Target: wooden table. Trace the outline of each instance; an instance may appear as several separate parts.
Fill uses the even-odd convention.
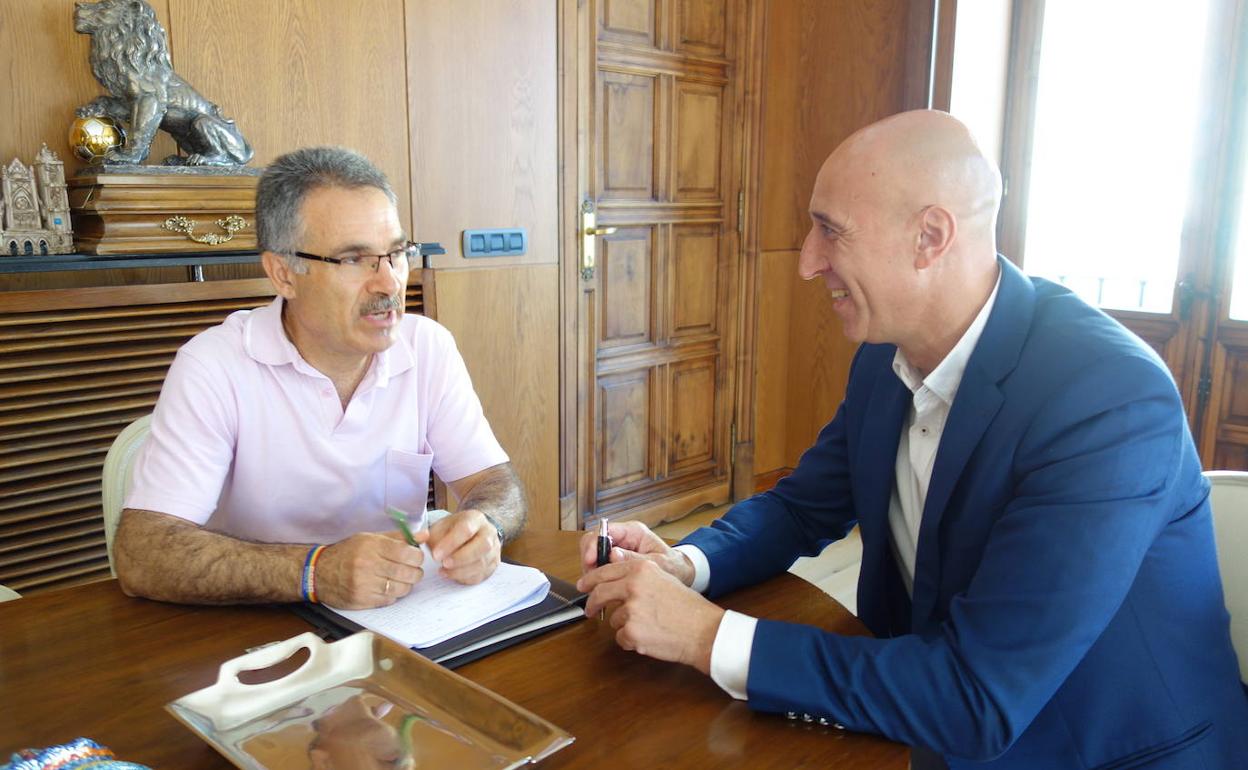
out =
[[[307,623],[283,609],[271,607],[208,608],[159,603],[126,597],[111,580],[0,604],[0,763],[16,748],[49,746],[85,735],[113,749],[120,758],[159,768],[229,768],[229,763],[163,710],[165,703],[213,683],[220,663],[256,646],[308,631]],[[547,768],[768,767],[906,768],[908,749],[883,739],[752,712],[743,703],[730,699],[708,678],[688,667],[651,660],[617,648],[610,627],[591,617],[458,669],[461,673],[571,732],[577,740],[542,764]],[[833,599],[796,577],[787,574],[727,597],[724,606],[757,615],[811,624],[844,634],[865,634],[861,624]],[[507,556],[572,581],[578,576],[577,532],[530,532],[506,549]]]

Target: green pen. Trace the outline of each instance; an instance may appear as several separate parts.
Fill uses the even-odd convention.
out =
[[[393,519],[397,527],[404,537],[407,543],[412,546],[418,546],[417,540],[415,540],[408,521],[407,516],[403,511],[391,506],[386,506],[386,513]]]

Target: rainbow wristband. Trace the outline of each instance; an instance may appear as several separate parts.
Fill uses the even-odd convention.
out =
[[[302,574],[302,596],[304,600],[313,603],[319,603],[316,592],[315,573],[316,563],[326,546],[318,545],[311,548],[306,556]]]

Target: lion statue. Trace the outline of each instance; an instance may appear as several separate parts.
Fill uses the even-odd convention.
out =
[[[75,110],[79,117],[110,117],[126,128],[125,146],[110,151],[103,160],[107,164],[141,164],[147,157],[158,128],[171,134],[186,157],[175,155],[165,159],[165,165],[216,166],[244,165],[252,159],[254,152],[232,120],[225,118],[217,105],[207,100],[173,71],[169,55],[166,34],[145,0],[100,0],[96,2],[76,2],[74,15],[75,31],[92,36],[89,59],[95,77],[108,92]]]

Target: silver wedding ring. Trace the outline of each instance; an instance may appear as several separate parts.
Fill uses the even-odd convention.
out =
[[[385,584],[383,591],[383,595],[388,595],[391,583],[390,579],[387,578]]]

